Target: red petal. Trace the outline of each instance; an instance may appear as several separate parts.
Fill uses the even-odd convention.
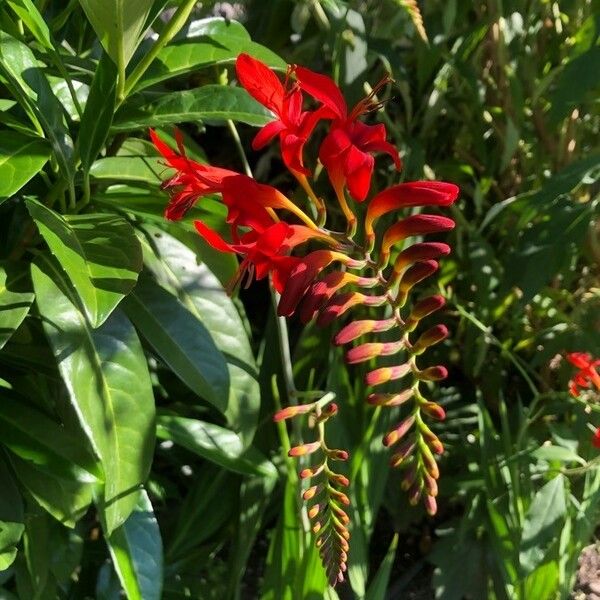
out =
[[[252,148],[255,150],[259,150],[267,144],[279,133],[285,129],[285,125],[280,120],[275,120],[262,127],[252,141]]]
[[[361,151],[355,146],[351,146],[346,156],[345,169],[344,169],[347,181],[349,191],[353,198],[359,202],[364,201],[370,188],[371,179],[374,167],[374,158],[370,155]]]
[[[454,228],[455,222],[451,219],[443,216],[424,214],[418,214],[403,219],[388,228],[384,235],[381,250],[383,252],[388,252],[391,246],[396,243],[404,240],[409,237],[425,235],[431,233],[443,232],[448,231]]]
[[[316,99],[332,110],[337,117],[341,119],[345,119],[347,115],[347,105],[340,90],[332,79],[324,75],[316,73],[303,67],[298,66],[295,70],[301,88]]]
[[[393,210],[410,207],[431,205],[440,206],[449,206],[458,198],[459,188],[455,185],[450,183],[434,181],[414,181],[393,186],[384,190],[375,196],[369,204],[365,221],[365,229],[368,234],[372,234],[374,222],[383,215]]]
[[[229,244],[216,232],[208,227],[200,221],[194,221],[194,225],[197,231],[204,240],[211,246],[217,250],[224,252],[232,253],[235,252],[234,248]]]
[[[238,79],[241,84],[253,98],[271,110],[279,116],[282,111],[285,92],[284,87],[275,73],[266,65],[247,54],[243,53],[238,56],[236,63],[236,71]]]
[[[600,448],[600,429],[596,429],[596,430],[593,436],[592,441],[593,446],[597,448]]]

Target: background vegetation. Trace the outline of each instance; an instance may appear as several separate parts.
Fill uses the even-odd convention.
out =
[[[421,2],[422,17],[408,0],[258,0],[234,4],[130,0],[4,0],[0,4],[0,598],[155,598],[400,598],[404,597],[553,599],[568,597],[580,550],[593,536],[600,506],[600,477],[587,423],[600,424],[589,407],[566,394],[570,370],[560,357],[566,351],[600,352],[600,229],[598,221],[600,12],[591,0],[540,1],[490,0],[470,3],[453,0]],[[436,349],[440,363],[450,366],[450,377],[435,393],[449,415],[437,432],[445,443],[438,517],[408,507],[379,438],[385,427],[365,404],[361,370],[347,367],[329,341],[331,331],[290,323],[293,369],[298,388],[332,390],[343,407],[333,433],[347,447],[359,447],[348,465],[353,484],[352,544],[348,583],[331,590],[300,518],[296,467],[285,458],[286,435],[270,418],[285,397],[281,375],[281,352],[267,286],[256,285],[230,300],[223,290],[236,268],[234,258],[216,254],[192,234],[194,214],[217,226],[224,214],[220,203],[206,198],[182,223],[170,224],[161,217],[167,199],[158,186],[165,175],[146,133],[151,125],[168,141],[178,123],[194,159],[241,170],[256,126],[268,122],[268,114],[233,82],[232,63],[242,50],[281,70],[293,62],[332,75],[352,100],[389,71],[395,81],[384,109],[376,114],[404,155],[403,179],[443,179],[461,186],[451,257],[444,262],[439,284],[449,303],[444,318],[453,336]],[[276,149],[247,156],[256,178],[292,190],[294,183],[284,179]],[[377,189],[398,179],[384,160],[377,172]]]

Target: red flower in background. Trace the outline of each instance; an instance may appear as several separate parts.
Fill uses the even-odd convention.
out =
[[[384,124],[368,125],[358,121],[358,117],[378,107],[372,100],[374,93],[390,80],[385,77],[371,94],[358,103],[349,114],[347,105],[339,88],[329,77],[315,73],[303,67],[296,67],[295,71],[301,88],[320,102],[327,108],[333,121],[331,128],[320,148],[319,157],[327,171],[332,184],[338,194],[346,184],[353,199],[363,202],[368,194],[375,161],[370,152],[384,152],[391,156],[398,170],[402,167],[398,152],[394,146],[386,141],[386,132]]]
[[[599,392],[600,390],[600,376],[595,368],[600,365],[600,359],[593,359],[590,353],[574,352],[566,354],[567,361],[580,370],[569,380],[569,390],[572,396],[576,397],[581,393],[582,389],[587,389],[594,385]]]
[[[600,428],[597,428],[594,433],[593,437],[592,438],[592,445],[595,447],[600,449]]]

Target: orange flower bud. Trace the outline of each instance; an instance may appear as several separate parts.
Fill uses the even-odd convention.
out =
[[[302,405],[297,405],[289,406],[277,412],[273,417],[273,422],[279,422],[286,419],[292,418],[296,416],[305,414],[314,408],[314,402],[310,404]]]
[[[414,389],[410,388],[408,389],[396,394],[390,393],[376,393],[370,394],[367,398],[367,403],[377,406],[398,406],[403,404],[413,397],[414,393]]]
[[[349,455],[347,451],[343,450],[333,449],[334,450],[329,450],[327,453],[329,459],[333,460],[337,460],[344,461],[348,460]]]
[[[309,519],[312,519],[316,517],[319,513],[321,509],[321,507],[318,503],[314,505],[308,510],[308,515]]]
[[[397,452],[394,453],[391,458],[390,461],[391,466],[396,467],[400,467],[404,462],[405,464],[406,459],[411,457],[413,453],[416,444],[413,439],[409,439],[402,443]]]
[[[424,402],[419,405],[422,410],[430,417],[437,420],[444,420],[446,415],[444,410],[439,404],[432,402]]]
[[[437,326],[432,327],[426,331],[420,336],[411,349],[411,354],[418,355],[424,352],[427,348],[436,344],[444,340],[449,334],[449,332],[446,326],[442,324],[435,325]]]
[[[371,385],[373,386],[382,384],[392,380],[395,380],[404,377],[411,370],[410,366],[407,362],[406,364],[390,367],[385,367],[373,370],[366,374],[365,381],[367,385]]]
[[[443,380],[447,377],[448,373],[447,369],[443,366],[432,366],[417,372],[416,375],[418,379],[426,381],[439,381]]]
[[[410,429],[413,425],[415,421],[415,415],[413,414],[405,418],[396,428],[385,435],[383,439],[383,444],[387,447],[394,444],[402,438]]]
[[[350,323],[341,329],[339,333],[334,338],[334,343],[337,345],[343,345],[367,333],[387,331],[396,324],[396,318],[388,318],[390,319],[378,320],[365,320],[355,321]]]
[[[320,449],[321,445],[321,441],[315,441],[315,442],[303,444],[292,448],[288,451],[288,456],[293,457],[297,457],[313,453]]]
[[[434,497],[438,495],[438,487],[436,479],[429,474],[430,473],[425,473],[423,477],[423,481],[425,489],[427,494]]]
[[[419,501],[421,497],[422,491],[422,486],[421,482],[417,481],[413,483],[408,492],[408,498],[410,506],[415,506]]]
[[[305,501],[307,501],[311,499],[321,490],[322,486],[316,485],[315,485],[308,488],[303,492],[302,496]]]
[[[411,487],[415,481],[417,476],[417,464],[413,463],[409,469],[406,472],[401,483],[401,489],[405,491]]]
[[[324,463],[313,468],[306,468],[299,472],[299,476],[301,479],[305,479],[313,477],[319,474],[323,471],[324,467]]]
[[[409,331],[413,331],[416,327],[421,319],[442,308],[445,304],[445,299],[440,295],[435,295],[433,296],[427,297],[419,301],[414,305],[408,318],[406,321],[406,329]]]
[[[338,485],[340,485],[344,487],[348,487],[349,486],[349,482],[348,478],[340,474],[333,473],[328,477],[334,482]]]
[[[400,340],[395,342],[375,343],[365,343],[349,350],[346,354],[346,360],[348,364],[355,364],[369,360],[378,356],[386,356],[395,354],[401,350],[404,346],[404,342]]]

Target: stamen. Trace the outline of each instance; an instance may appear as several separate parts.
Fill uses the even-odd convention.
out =
[[[355,120],[362,114],[378,110],[383,106],[386,101],[373,101],[376,95],[383,87],[389,83],[393,83],[395,81],[387,73],[372,89],[366,97],[357,103],[351,112],[349,119],[351,120]]]

